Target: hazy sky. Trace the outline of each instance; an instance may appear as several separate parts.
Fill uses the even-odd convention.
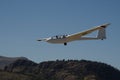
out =
[[[111,65],[119,69],[120,69],[120,35],[119,37],[120,31],[120,0],[0,0],[0,55],[5,56],[12,57],[16,57],[23,56],[28,58],[36,62],[37,62],[60,59],[76,59],[81,60],[81,59],[104,62]],[[82,31],[98,25],[104,24],[105,23],[111,23],[111,24],[107,29],[107,39],[102,41],[100,40],[94,41],[77,41],[69,43],[65,46],[61,44],[51,44],[44,42],[37,42],[36,40],[40,38],[43,38],[53,36],[59,34],[70,34]]]

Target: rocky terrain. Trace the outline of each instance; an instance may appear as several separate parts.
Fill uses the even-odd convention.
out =
[[[3,70],[0,70],[0,80],[120,80],[120,71],[117,69],[111,66],[104,63],[92,61],[84,60],[64,60],[48,61],[42,62],[38,64],[30,60],[26,59],[17,59],[17,60],[6,66],[5,66]]]
[[[0,69],[4,69],[5,66],[10,64],[19,59],[23,59],[21,60],[25,59],[26,60],[28,58],[22,57],[8,57],[0,56]]]

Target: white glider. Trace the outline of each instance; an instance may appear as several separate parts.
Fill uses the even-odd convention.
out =
[[[104,24],[93,28],[82,32],[74,33],[76,34],[66,35],[57,35],[52,37],[36,40],[39,41],[44,41],[50,43],[54,43],[67,45],[67,43],[72,41],[79,40],[97,40],[102,39],[100,40],[106,39],[106,27],[111,24],[109,23],[105,24]],[[98,34],[97,37],[85,37],[85,35],[87,35],[95,31],[98,30]]]

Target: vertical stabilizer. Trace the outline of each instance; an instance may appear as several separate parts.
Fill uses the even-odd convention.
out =
[[[103,28],[98,31],[98,35],[97,38],[102,40],[105,39],[106,39],[106,32],[105,28]]]

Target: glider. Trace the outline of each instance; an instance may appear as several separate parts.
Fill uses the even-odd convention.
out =
[[[52,37],[40,39],[36,41],[44,41],[50,43],[62,44],[67,45],[68,42],[79,40],[99,40],[100,39],[101,40],[106,39],[106,28],[109,24],[110,26],[110,23],[106,23],[108,24],[105,24],[95,27],[91,29],[80,32],[74,34],[68,35],[57,35]],[[98,33],[96,37],[85,37],[85,35],[87,35],[95,31],[98,31]]]

